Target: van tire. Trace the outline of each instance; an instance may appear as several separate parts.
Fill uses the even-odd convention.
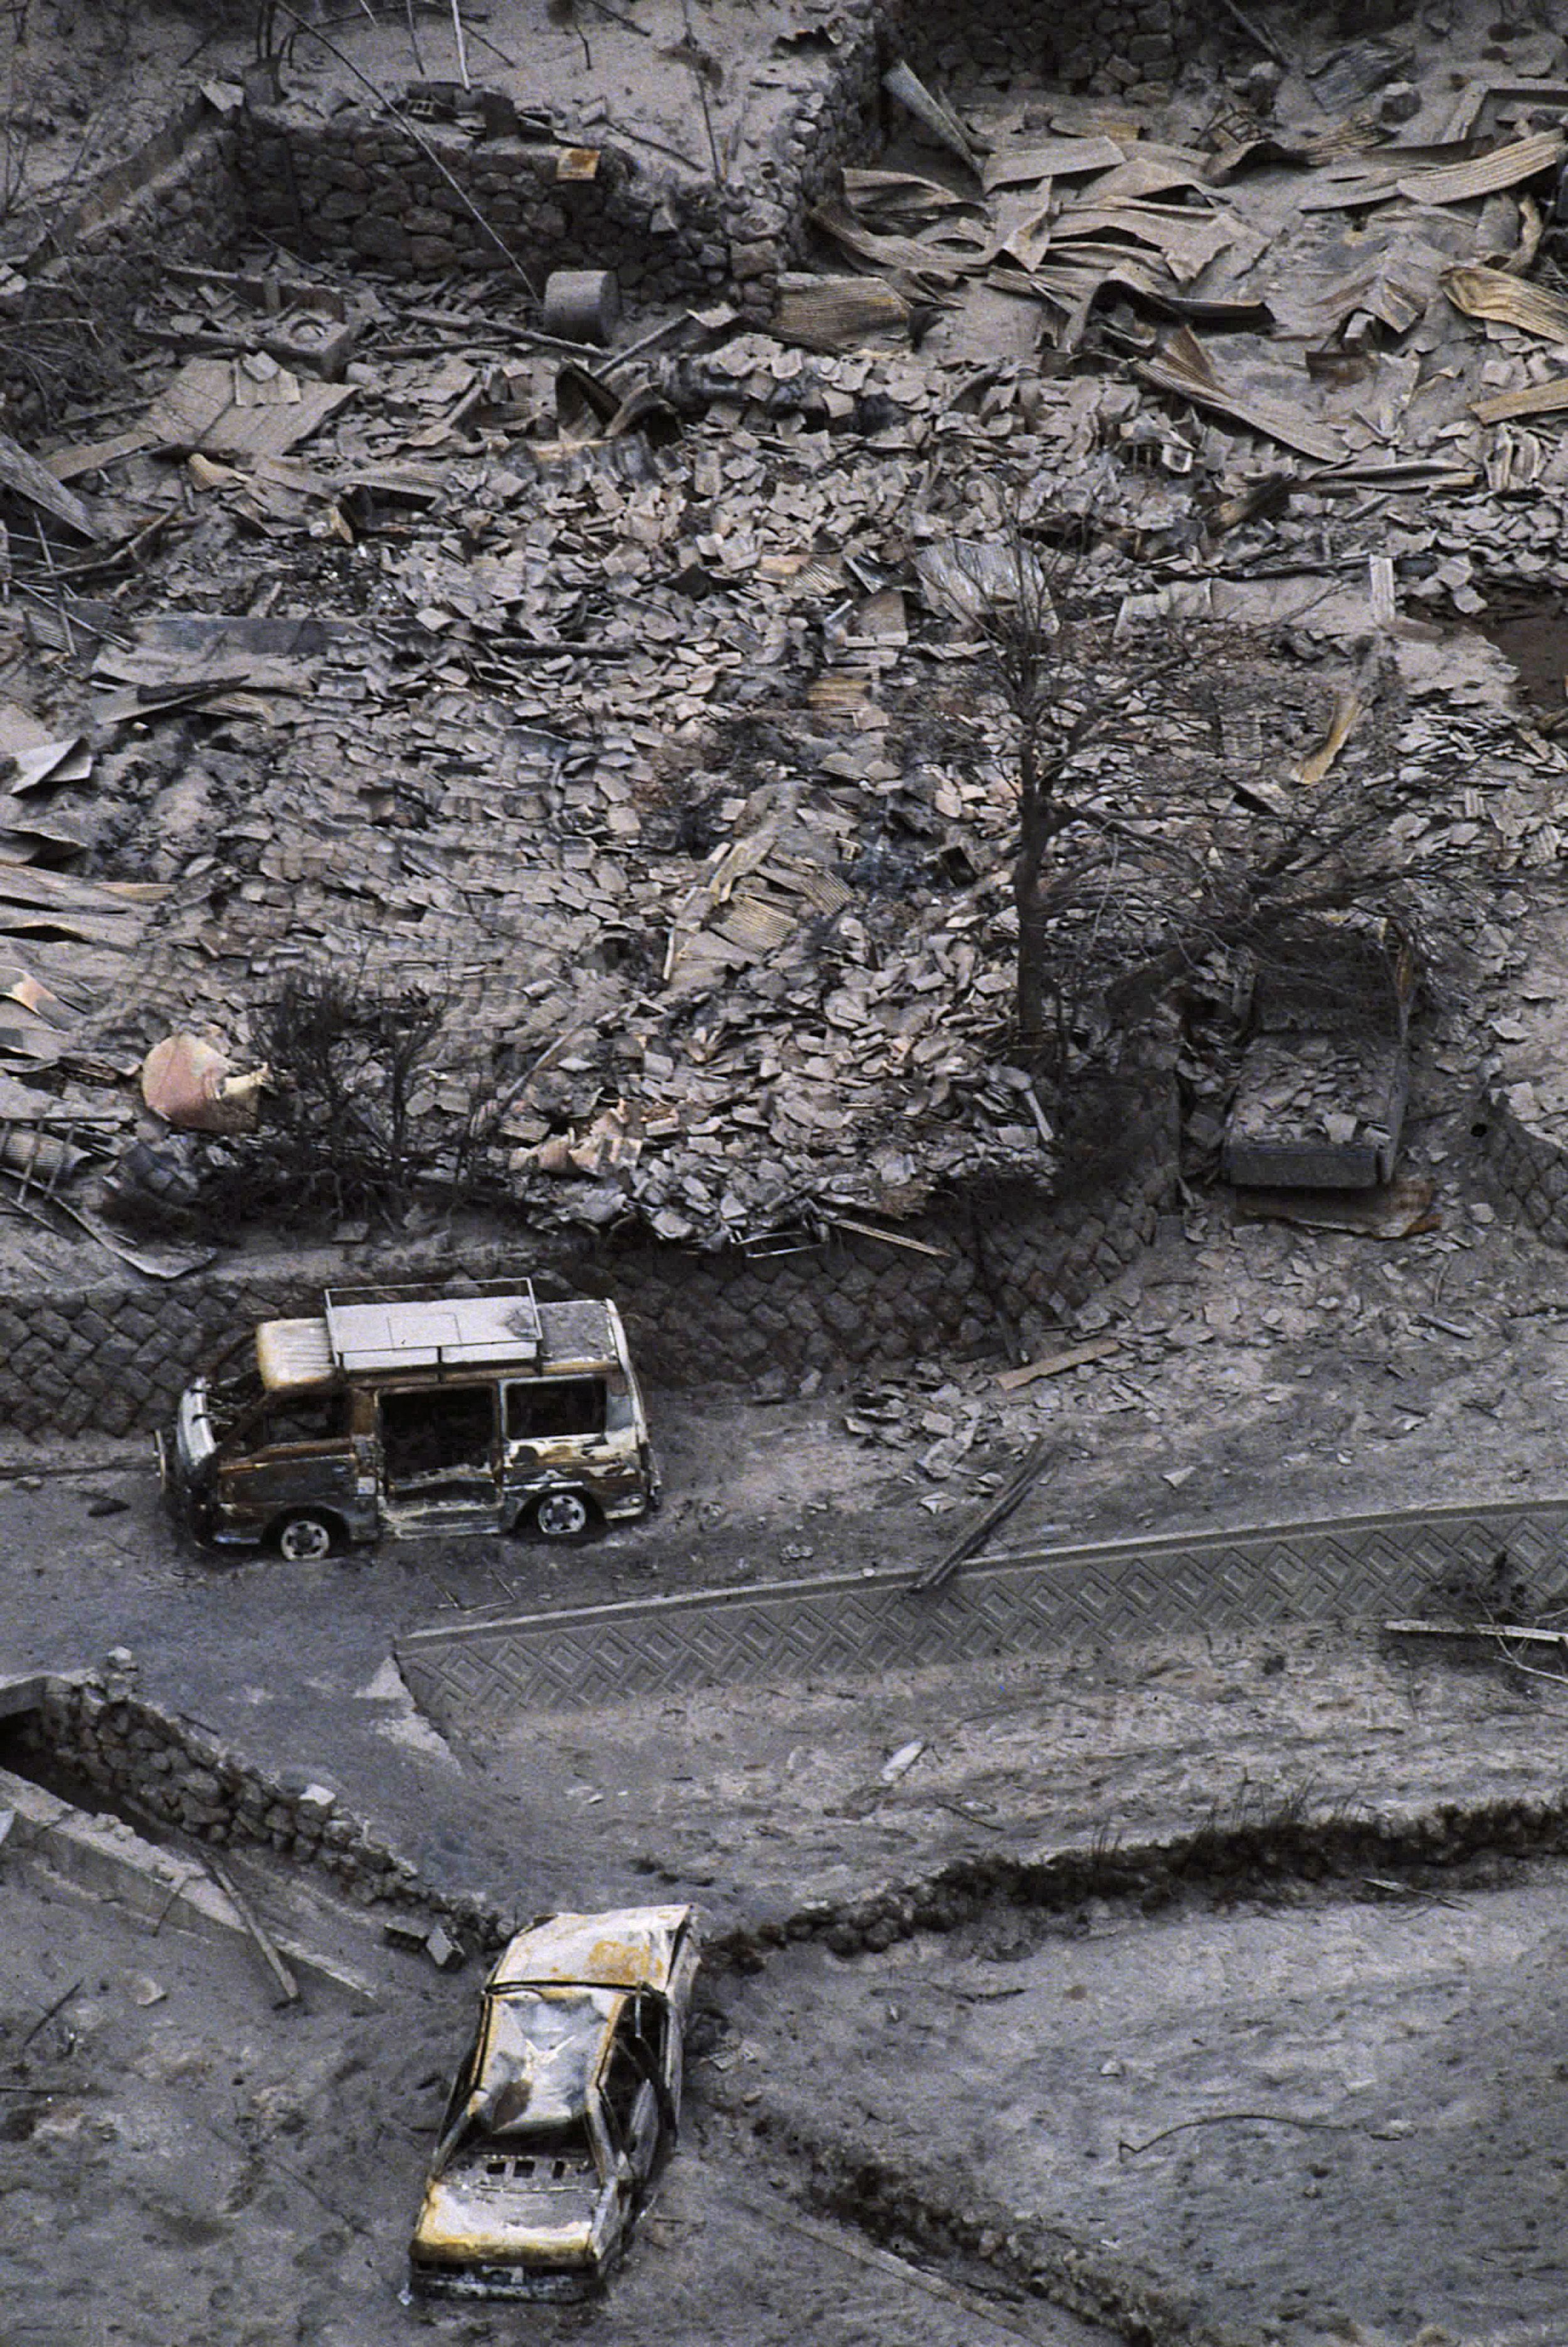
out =
[[[312,1511],[303,1511],[285,1516],[275,1526],[271,1538],[281,1557],[287,1563],[321,1562],[332,1554],[339,1543],[339,1530],[329,1516]]]
[[[548,1491],[535,1502],[531,1517],[534,1529],[545,1539],[562,1542],[580,1540],[594,1525],[596,1511],[585,1494],[572,1488]]]

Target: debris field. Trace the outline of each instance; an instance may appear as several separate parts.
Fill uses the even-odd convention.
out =
[[[291,982],[436,1006],[398,1112],[431,1144],[390,1235],[350,1201],[322,1241],[679,1248],[714,1263],[857,1235],[929,1254],[921,1217],[999,1183],[1044,1206],[1071,1167],[1074,1080],[1158,1063],[1182,1116],[1181,1164],[1149,1248],[1054,1329],[887,1371],[650,1394],[666,1511],[564,1555],[489,1538],[213,1565],[161,1520],[145,1445],[6,1445],[0,1756],[8,1987],[0,2002],[0,2174],[17,2222],[15,2337],[361,2347],[405,2337],[866,2341],[1544,2347],[1563,2327],[1554,1916],[1563,1857],[1558,1628],[1508,1576],[1453,1593],[1453,1626],[1516,1623],[1542,1640],[1425,1642],[1324,1618],[1186,1641],[636,1701],[493,1725],[416,1715],[388,1658],[400,1634],[457,1609],[556,1608],[907,1564],[937,1592],[979,1551],[1558,1493],[1565,1278],[1558,1232],[1501,1179],[1496,1133],[1544,1166],[1568,1145],[1561,1057],[1568,689],[1561,549],[1568,496],[1568,38],[1448,0],[1352,26],[1275,1],[1175,40],[1181,72],[1143,80],[1140,49],[1055,79],[883,17],[876,104],[806,190],[782,269],[734,237],[678,296],[630,253],[582,338],[547,330],[533,268],[471,266],[484,222],[339,247],[261,207],[227,249],[149,268],[90,375],[25,350],[47,235],[173,112],[319,139],[351,114],[458,148],[521,136],[657,194],[675,231],[759,176],[785,97],[865,47],[865,12],[815,5],[464,3],[251,26],[200,8],[76,44],[68,9],[9,11],[0,200],[0,1250],[7,1293],[234,1279],[300,1224],[200,1200],[268,1144],[267,1023]],[[406,2291],[408,2231],[497,1919],[664,1901],[704,1910],[681,2139],[609,2293],[576,2308],[429,2304]],[[439,1897],[417,1922],[331,1881],[284,1829],[170,1821],[128,1728],[113,1790],[27,1743],[24,1675],[86,1671],[196,1726],[225,1757],[371,1827]],[[1050,721],[1078,739],[1058,939],[1085,985],[1050,1058],[1019,1025],[1020,723],[999,662],[999,612],[1065,620]],[[180,1037],[238,1092],[217,1122],[156,1115],[148,1055]],[[221,1931],[149,1917],[157,1849],[217,1885]],[[102,1819],[108,1859],[35,1837],[38,1790]],[[1271,964],[1252,913],[1286,870],[1306,918]],[[1324,930],[1304,840],[1364,857]]]

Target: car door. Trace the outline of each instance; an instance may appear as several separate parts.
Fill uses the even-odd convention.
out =
[[[261,1528],[286,1511],[322,1507],[348,1522],[353,1518],[355,1489],[355,1457],[349,1431],[347,1396],[337,1393],[279,1398],[248,1428],[241,1451],[218,1454],[220,1494],[226,1510]]]
[[[377,1440],[381,1462],[383,1518],[387,1529],[395,1532],[499,1530],[501,1522],[500,1449],[497,1391],[494,1381],[432,1382],[382,1389],[377,1396]]]
[[[650,2076],[645,2054],[637,2034],[635,2004],[630,2000],[619,2021],[605,2073],[603,2090],[604,2104],[617,2151],[624,2155],[632,2185],[640,2189],[651,2172],[659,2154],[662,2127],[659,2098]]]

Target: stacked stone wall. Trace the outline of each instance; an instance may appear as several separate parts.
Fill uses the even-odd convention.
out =
[[[704,179],[677,179],[654,152],[644,159],[626,138],[602,143],[592,178],[570,177],[569,149],[510,134],[492,135],[481,111],[456,122],[410,122],[406,113],[346,109],[324,123],[301,119],[283,105],[247,112],[241,128],[238,165],[251,218],[293,249],[348,267],[367,261],[398,278],[416,280],[507,272],[516,265],[536,285],[553,269],[611,269],[624,292],[637,300],[701,299],[732,287],[758,313],[771,305],[777,272],[800,258],[808,209],[835,189],[844,160],[876,146],[879,48],[875,16],[866,6],[847,13],[829,56],[801,60],[796,84],[748,108],[748,151],[740,158],[720,152],[718,170]],[[694,161],[709,163],[696,111],[690,138]]]
[[[914,67],[958,86],[975,79],[1049,83],[1112,94],[1143,83],[1170,83],[1204,26],[1192,0],[1088,0],[1080,7],[1063,0],[969,0],[928,9],[906,0],[887,19],[888,38],[897,36]]]
[[[562,149],[514,138],[471,138],[450,126],[421,126],[418,135],[394,118],[349,111],[324,124],[297,122],[277,109],[247,115],[241,130],[239,165],[251,218],[292,249],[349,270],[365,262],[398,279],[429,279],[509,271],[514,261],[535,284],[552,268],[611,267],[625,290],[651,300],[717,291],[728,281],[728,253],[716,191],[701,186],[682,190],[678,207],[625,149],[607,145],[591,180],[559,178]]]
[[[840,192],[845,164],[870,159],[882,146],[880,77],[884,61],[884,21],[877,11],[865,5],[845,10],[835,29],[839,46],[778,107],[760,153],[744,165],[745,186],[729,190],[726,205],[731,268],[736,296],[751,314],[764,318],[773,313],[778,274],[801,263],[808,241],[810,209]]]
[[[58,340],[82,317],[98,336],[126,325],[171,260],[224,263],[249,225],[259,227],[292,250],[349,269],[367,263],[402,278],[430,281],[522,270],[536,284],[554,268],[609,268],[633,301],[701,300],[727,290],[755,317],[772,312],[778,274],[802,260],[812,207],[836,191],[843,165],[877,151],[889,108],[878,87],[884,64],[901,55],[938,82],[1042,80],[1112,92],[1170,79],[1200,28],[1193,0],[1105,0],[1079,11],[1058,0],[979,0],[934,10],[853,0],[835,21],[825,53],[795,52],[747,100],[745,149],[719,155],[717,171],[696,179],[614,135],[602,145],[594,178],[559,177],[560,149],[487,131],[503,114],[410,127],[389,111],[349,107],[324,122],[264,101],[221,118],[199,97],[56,219],[26,263],[27,291],[7,299],[5,316]],[[5,357],[0,333],[0,384],[22,416],[37,402],[32,372]],[[693,162],[710,165],[695,107],[690,142]]]
[[[729,288],[754,315],[771,311],[777,275],[802,259],[811,209],[837,190],[844,163],[867,158],[880,148],[887,106],[879,87],[883,66],[898,55],[939,81],[1025,78],[1109,92],[1173,78],[1199,26],[1193,0],[1106,0],[1081,11],[1057,0],[976,0],[962,8],[875,7],[861,0],[840,15],[826,55],[798,54],[775,88],[759,82],[746,107],[746,150],[719,153],[717,172],[695,180],[613,133],[600,148],[596,175],[587,179],[559,177],[560,148],[489,131],[496,109],[451,123],[410,122],[391,112],[350,108],[322,123],[279,105],[248,112],[241,129],[240,169],[252,217],[290,247],[347,266],[366,261],[403,279],[506,272],[515,262],[536,283],[555,268],[609,268],[633,299],[701,298]],[[689,139],[694,162],[710,164],[695,108]]]
[[[25,421],[40,412],[39,380],[56,381],[62,391],[89,394],[115,364],[114,350],[127,335],[138,305],[161,292],[169,261],[222,267],[241,231],[245,199],[236,172],[237,134],[200,99],[177,114],[153,141],[106,176],[53,223],[25,261],[26,289],[0,302],[0,386],[15,416]]]
[[[1150,1074],[1101,1102],[1095,1123],[1108,1138],[1086,1140],[1054,1198],[1017,1182],[981,1185],[881,1240],[845,1228],[780,1252],[700,1254],[654,1243],[517,1245],[505,1253],[281,1256],[187,1278],[0,1296],[0,1422],[27,1435],[128,1435],[158,1426],[194,1372],[255,1320],[317,1312],[323,1286],[376,1280],[508,1276],[521,1257],[572,1292],[614,1296],[623,1311],[636,1357],[651,1382],[673,1387],[798,1381],[804,1375],[896,1368],[933,1354],[998,1348],[1009,1336],[1034,1346],[1144,1247],[1174,1186],[1178,1134],[1174,1093],[1168,1076]]]
[[[191,1840],[211,1844],[266,1849],[323,1872],[354,1902],[410,1908],[488,1943],[518,1927],[472,1893],[438,1889],[422,1878],[419,1869],[342,1804],[333,1789],[302,1774],[286,1779],[260,1769],[204,1729],[143,1701],[128,1683],[108,1673],[48,1676],[36,1709],[23,1715],[11,1729],[26,1755],[70,1772],[118,1806],[126,1807]]]

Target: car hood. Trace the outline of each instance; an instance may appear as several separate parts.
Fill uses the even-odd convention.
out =
[[[448,2169],[427,2185],[411,2247],[415,2260],[451,2265],[507,2263],[545,2270],[600,2266],[610,2244],[617,2201],[614,2190],[586,2176],[543,2186],[490,2175],[482,2160]]]

